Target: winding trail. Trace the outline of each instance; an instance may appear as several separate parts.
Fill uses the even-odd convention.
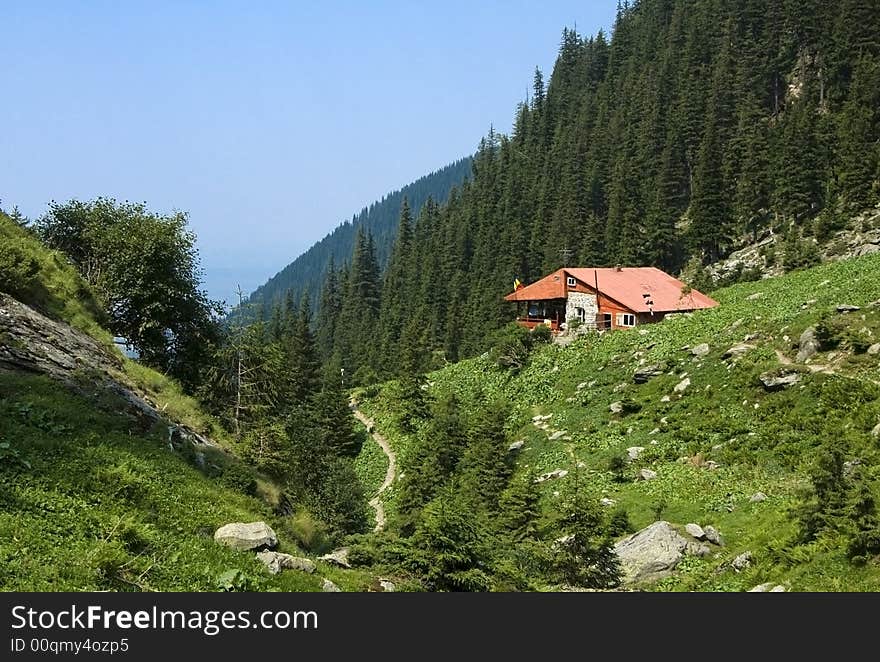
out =
[[[369,500],[369,504],[376,512],[376,524],[373,531],[379,531],[384,529],[386,522],[385,511],[380,497],[396,479],[397,475],[396,466],[396,455],[386,439],[382,435],[375,431],[375,422],[357,408],[357,404],[353,399],[350,404],[353,415],[366,427],[372,438],[380,447],[389,460],[384,480],[373,498]]]

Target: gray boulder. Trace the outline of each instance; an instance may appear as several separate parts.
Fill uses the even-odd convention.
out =
[[[799,350],[795,360],[799,363],[803,363],[817,353],[820,347],[815,335],[816,331],[816,326],[810,326],[802,333],[799,339]]]
[[[341,590],[335,583],[328,579],[324,578],[322,584],[322,592],[341,592]]]
[[[880,343],[874,343],[868,347],[867,352],[870,355],[875,355],[880,354]]]
[[[720,546],[724,546],[724,541],[719,531],[712,526],[707,526],[702,528],[705,536],[705,540],[713,544]]]
[[[702,527],[695,523],[688,523],[685,527],[686,532],[690,535],[699,540],[703,540],[706,535]]]
[[[612,413],[617,414],[622,413],[623,409],[623,404],[621,401],[617,401],[610,404],[609,409]]]
[[[513,442],[509,445],[508,450],[512,452],[518,451],[522,449],[525,443],[525,440],[520,440]]]
[[[548,441],[553,441],[557,440],[561,438],[567,434],[567,432],[563,430],[560,430],[555,432],[548,437]]]
[[[782,369],[762,373],[759,378],[766,391],[777,391],[782,390],[800,382],[801,377],[800,373],[793,370]]]
[[[708,343],[702,343],[697,345],[690,350],[691,354],[697,357],[703,357],[707,355],[710,351],[710,347]]]
[[[683,392],[690,386],[691,382],[690,378],[686,377],[673,388],[674,392],[679,393]]]
[[[256,558],[265,564],[272,574],[277,574],[286,569],[297,570],[308,573],[313,573],[316,568],[315,563],[309,559],[300,557],[295,557],[289,554],[270,551],[257,552]]]
[[[276,547],[278,542],[276,534],[264,521],[248,523],[230,523],[219,528],[214,535],[215,541],[240,551],[260,549],[270,549]]]
[[[754,348],[754,346],[746,343],[740,343],[733,346],[726,350],[722,356],[723,359],[735,358],[741,356]]]
[[[842,314],[852,312],[856,312],[860,310],[859,306],[848,304],[841,304],[836,306],[836,312]]]
[[[623,539],[614,545],[614,551],[620,560],[623,582],[630,584],[655,581],[670,575],[683,558],[688,548],[688,541],[667,521],[657,521],[645,528]]]
[[[747,568],[751,565],[752,555],[750,551],[747,551],[734,558],[730,565],[738,572]]]
[[[642,468],[638,473],[635,480],[649,481],[654,479],[658,476],[655,471],[646,468]]]
[[[639,368],[634,372],[633,379],[634,383],[641,384],[648,382],[652,378],[662,375],[664,372],[664,368],[659,365],[650,365]]]
[[[320,555],[319,560],[335,565],[346,568],[350,568],[351,566],[348,560],[349,552],[349,548],[343,547],[321,556]]]
[[[751,496],[749,500],[752,503],[757,503],[765,501],[768,497],[762,492],[757,492]]]
[[[383,592],[396,592],[396,585],[392,582],[388,580],[379,580],[379,585]]]

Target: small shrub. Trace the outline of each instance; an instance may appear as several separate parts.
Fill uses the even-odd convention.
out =
[[[551,341],[552,337],[552,332],[550,328],[543,324],[538,324],[531,332],[531,337],[534,342],[547,343]],[[568,328],[575,328],[577,327],[571,326]]]
[[[522,369],[527,363],[533,343],[533,339],[529,330],[515,323],[511,323],[495,332],[491,337],[491,343],[490,356],[495,363],[501,367],[516,372]]]

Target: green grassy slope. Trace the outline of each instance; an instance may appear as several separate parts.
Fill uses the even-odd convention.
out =
[[[462,362],[429,375],[432,393],[456,392],[466,402],[478,392],[510,401],[513,410],[508,422],[511,440],[524,439],[517,470],[543,473],[560,467],[570,472],[565,478],[540,483],[543,509],[553,509],[560,482],[580,477],[589,490],[626,508],[634,527],[640,528],[657,519],[715,525],[728,543],[714,557],[686,559],[675,576],[654,587],[663,590],[745,590],[763,582],[785,583],[791,590],[880,590],[880,568],[873,562],[858,567],[848,562],[839,538],[824,535],[811,544],[792,544],[797,530],[790,508],[799,502],[817,448],[831,438],[841,438],[847,446],[847,460],[859,462],[876,495],[878,484],[878,444],[871,431],[880,420],[880,360],[864,348],[880,339],[880,309],[869,305],[880,297],[880,256],[868,256],[754,283],[741,284],[713,293],[721,307],[631,330],[589,337],[568,347],[544,346],[533,353],[530,363],[518,376],[499,370],[486,357]],[[780,392],[766,392],[757,377],[764,372],[781,368],[781,359],[794,360],[799,334],[826,313],[843,345],[819,353],[810,363],[827,369],[815,372],[802,365],[801,383]],[[372,397],[369,391],[357,394],[362,406],[403,457],[407,451],[407,437],[395,431],[392,391],[388,384]],[[625,469],[622,483],[608,469],[609,459],[636,445],[646,450]],[[642,365],[663,364],[665,373],[644,384],[633,383],[633,372]],[[750,569],[737,573],[724,564],[746,550],[755,557]],[[738,358],[723,358],[724,351],[748,338],[753,348]],[[642,467],[656,471],[657,479],[637,482],[632,479]],[[839,316],[834,310],[839,303],[863,306],[861,311]],[[685,348],[708,342],[709,354],[698,358]],[[533,425],[532,416],[551,415],[546,431]],[[631,413],[612,414],[611,403],[626,402]],[[767,494],[767,501],[752,503],[749,497],[759,491]],[[691,384],[680,394],[673,390],[686,376]],[[548,440],[557,431],[563,431],[562,439]]]
[[[129,415],[130,407],[86,370],[76,376],[75,389],[41,376],[0,370],[0,590],[46,591],[121,590],[321,590],[321,577],[329,577],[345,590],[366,590],[372,578],[360,572],[344,571],[320,563],[314,576],[292,571],[273,577],[251,554],[232,551],[212,541],[215,529],[229,522],[264,520],[276,529],[282,551],[298,554],[295,542],[304,534],[296,517],[277,517],[270,505],[278,490],[269,482],[258,478],[260,497],[252,496],[254,475],[228,453],[219,449],[204,449],[204,462],[188,444],[173,450],[168,443],[168,428]],[[89,334],[117,355],[110,334],[101,327],[102,315],[93,293],[61,255],[46,248],[35,237],[0,212],[0,289],[43,313]],[[114,378],[150,400],[171,421],[184,424],[229,448],[231,444],[219,427],[174,381],[127,358]]]
[[[320,590],[322,576],[331,578],[344,588],[362,589],[368,585],[367,577],[321,565],[314,575],[290,571],[274,577],[249,553],[232,551],[212,541],[215,529],[228,522],[264,520],[274,527],[280,538],[280,550],[298,554],[286,519],[275,517],[265,502],[237,490],[227,476],[211,477],[197,468],[185,453],[170,451],[165,430],[139,431],[135,421],[118,412],[119,403],[112,398],[84,398],[45,378],[0,372],[0,590],[48,591],[121,590],[209,591],[214,590]],[[221,458],[206,455],[208,466]]]

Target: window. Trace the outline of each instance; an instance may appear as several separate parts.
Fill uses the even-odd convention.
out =
[[[634,314],[623,313],[619,313],[617,317],[617,322],[618,326],[625,327],[634,327],[636,322]]]
[[[612,313],[603,313],[602,316],[601,329],[610,329],[612,325]]]
[[[580,307],[576,307],[576,313],[577,317],[582,324],[586,321],[586,313],[585,309]]]
[[[568,287],[572,288],[576,286],[576,280],[574,277],[570,276],[567,279],[567,283]]]

